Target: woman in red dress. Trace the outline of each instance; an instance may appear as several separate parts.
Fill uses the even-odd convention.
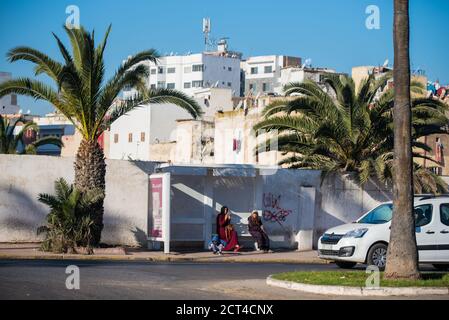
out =
[[[217,215],[216,228],[217,226],[217,233],[222,240],[226,241],[227,245],[223,250],[228,251],[234,250],[235,252],[240,251],[241,247],[238,242],[238,236],[231,223],[231,216],[229,210],[225,205],[221,209],[220,214]]]

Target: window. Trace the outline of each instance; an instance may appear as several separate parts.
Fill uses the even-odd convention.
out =
[[[156,69],[154,68],[153,69],[152,68],[150,72],[152,75],[156,74]]]
[[[201,80],[197,81],[192,81],[192,87],[197,88],[203,87],[203,81]]]
[[[141,136],[140,140],[141,142],[145,142],[145,132],[141,132]]]
[[[265,66],[264,69],[264,73],[272,73],[273,72],[272,67],[273,66]]]
[[[199,64],[197,65],[193,65],[192,67],[192,71],[195,72],[203,72],[204,70],[204,66],[203,64]]]
[[[249,84],[249,90],[254,92],[256,89],[256,84]]]
[[[128,142],[131,143],[133,139],[132,133],[129,133],[128,136]]]
[[[189,82],[185,82],[184,85],[184,89],[188,89],[191,88],[191,83]]]
[[[164,72],[164,68],[162,67],[158,67],[158,72],[159,74],[163,74]]]
[[[228,67],[228,71],[232,71],[232,67]]]
[[[15,94],[11,94],[11,105],[17,105],[17,95]]]
[[[227,86],[230,87],[232,86],[232,83],[231,82],[227,82]]]
[[[167,83],[167,89],[175,89],[175,83]]]
[[[414,211],[415,219],[415,226],[417,227],[421,227],[426,225],[430,223],[432,219],[432,205],[430,204],[425,204],[427,205],[423,205],[415,207]]]
[[[392,216],[393,205],[391,204],[384,204],[379,206],[372,210],[367,214],[359,220],[357,221],[358,223],[375,224],[381,224],[389,222],[391,220]]]
[[[157,88],[165,88],[165,81],[158,81],[157,86]]]
[[[253,74],[257,74],[258,72],[258,68],[256,67],[251,67],[251,69],[250,73]]]
[[[151,84],[150,87],[152,89],[156,89],[156,85],[155,84]]]
[[[441,221],[444,225],[449,226],[449,204],[445,203],[447,204],[441,204],[440,209],[440,217]]]
[[[119,139],[119,135],[118,134],[114,134],[114,143],[118,143]]]
[[[262,87],[263,92],[266,92],[270,90],[270,86],[269,83],[264,83],[263,82]]]
[[[187,66],[185,67],[184,68],[184,73],[191,73],[192,71],[192,67],[191,66]]]
[[[176,68],[172,67],[168,68],[167,69],[167,73],[170,73],[171,74],[176,72]]]

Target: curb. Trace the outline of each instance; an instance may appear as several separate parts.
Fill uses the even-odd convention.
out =
[[[393,296],[410,296],[433,295],[449,295],[449,288],[445,287],[388,287],[369,289],[371,288],[341,286],[319,285],[314,285],[274,279],[271,274],[266,281],[267,285],[276,287],[316,294],[327,295],[356,296],[378,297]]]
[[[171,256],[149,257],[121,256],[82,255],[68,255],[64,254],[42,255],[24,255],[20,256],[4,254],[0,254],[0,260],[69,260],[92,261],[130,261],[153,262],[179,262],[202,263],[263,263],[267,264],[272,263],[281,264],[279,263],[288,264],[328,264],[328,262],[323,260],[307,259],[308,260],[280,259],[247,259],[225,258],[214,259],[202,258],[176,257]]]

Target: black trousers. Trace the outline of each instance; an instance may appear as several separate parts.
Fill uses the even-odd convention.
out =
[[[249,231],[252,236],[257,242],[259,249],[264,250],[269,250],[270,245],[269,243],[269,239],[265,232],[261,231]]]

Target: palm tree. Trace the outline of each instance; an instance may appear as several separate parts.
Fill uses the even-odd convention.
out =
[[[394,0],[394,50],[395,54],[394,65],[395,92],[394,101],[394,147],[393,196],[393,214],[385,275],[386,278],[399,278],[416,279],[420,277],[418,266],[418,254],[416,242],[414,211],[413,174],[412,142],[412,122],[410,88],[409,26],[409,0]]]
[[[54,145],[60,148],[64,145],[63,144],[60,138],[55,136],[51,136],[38,139],[26,145],[24,138],[25,133],[29,130],[33,130],[37,133],[39,130],[38,126],[33,122],[26,122],[22,117],[13,121],[8,120],[0,114],[0,154],[36,154],[39,147],[45,145]],[[19,132],[15,135],[14,133],[15,129],[19,123],[24,123]]]
[[[364,185],[372,176],[387,184],[391,184],[393,164],[393,102],[394,90],[387,87],[391,75],[387,74],[377,79],[372,75],[362,82],[356,92],[354,81],[349,76],[329,75],[325,77],[326,89],[311,81],[290,84],[285,87],[285,93],[288,97],[275,101],[264,109],[263,118],[253,129],[270,131],[277,130],[278,148],[285,156],[280,164],[288,167],[323,170],[323,180],[329,173],[353,173],[357,182]],[[414,156],[429,159],[419,150],[431,150],[428,146],[417,140],[422,136],[434,133],[447,133],[443,128],[447,121],[445,114],[446,106],[439,101],[425,98],[417,98],[412,102],[413,118],[413,136]],[[448,187],[439,177],[416,164],[415,177],[415,189],[428,192],[445,191]],[[412,90],[418,92],[422,90],[422,86],[414,81]],[[265,151],[259,146],[259,152]],[[262,145],[269,145],[269,140]]]
[[[103,200],[103,191],[100,189],[81,192],[72,185],[69,185],[62,177],[55,182],[56,195],[44,194],[39,194],[38,201],[49,206],[51,210],[47,217],[47,224],[38,228],[37,234],[46,233],[45,239],[42,244],[43,251],[51,251],[61,253],[66,253],[69,251],[75,251],[76,246],[87,246],[89,251],[92,237],[91,228],[94,222],[94,218],[90,214],[90,207],[97,202]]]
[[[177,91],[164,89],[146,90],[145,79],[148,75],[148,69],[143,62],[149,61],[157,62],[158,54],[152,49],[140,52],[131,57],[121,65],[111,79],[104,81],[105,67],[103,57],[111,27],[109,27],[102,42],[96,48],[94,38],[94,32],[90,33],[81,28],[77,29],[71,29],[64,27],[71,44],[71,53],[65,46],[59,38],[53,33],[64,62],[60,63],[41,52],[29,47],[18,47],[9,51],[8,56],[10,61],[26,60],[35,64],[35,75],[46,74],[54,81],[56,88],[34,79],[22,78],[11,80],[0,84],[0,97],[12,93],[21,94],[48,101],[72,122],[82,136],[82,140],[76,156],[75,166],[75,185],[80,191],[84,191],[98,188],[105,190],[105,173],[106,167],[103,151],[96,140],[110,124],[125,113],[140,105],[150,103],[170,102],[177,105],[186,110],[195,118],[201,114],[200,107],[193,99]],[[103,225],[103,201],[99,201],[92,209],[95,213],[95,226],[93,241],[95,245],[99,244]],[[135,87],[140,93],[132,99],[119,103],[115,103],[117,97],[125,87]]]

